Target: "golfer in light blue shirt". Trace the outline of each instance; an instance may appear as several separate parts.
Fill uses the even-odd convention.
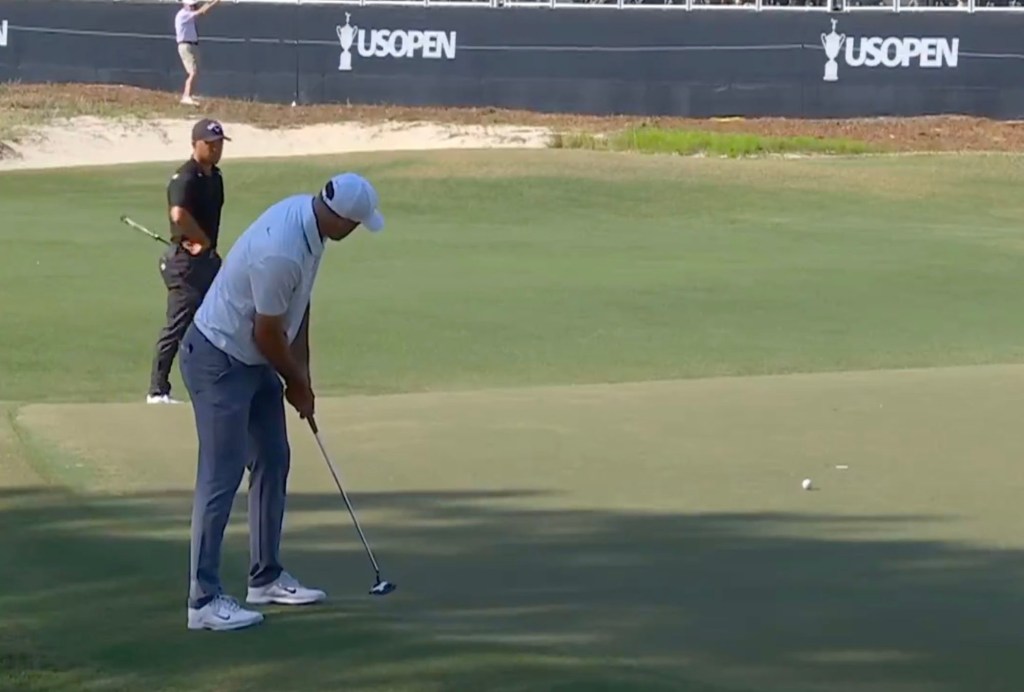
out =
[[[189,629],[235,630],[262,622],[263,614],[244,608],[222,589],[219,572],[222,541],[234,497],[247,467],[250,473],[249,494],[250,568],[246,603],[297,605],[316,603],[327,597],[323,591],[305,587],[281,567],[280,546],[290,454],[284,410],[285,398],[304,419],[314,415],[314,395],[310,385],[308,328],[310,297],[327,240],[341,241],[362,224],[373,233],[384,229],[375,188],[358,174],[346,173],[333,177],[318,194],[289,196],[268,208],[234,243],[182,342],[180,367],[191,396],[199,442],[199,457],[192,520],[190,580],[187,623]]]

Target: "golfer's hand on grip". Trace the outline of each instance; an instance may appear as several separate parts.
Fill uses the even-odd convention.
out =
[[[285,396],[287,400],[296,410],[302,419],[308,419],[314,415],[315,401],[315,397],[307,377],[300,377],[286,383]]]
[[[184,239],[181,243],[182,247],[192,256],[198,256],[207,250],[208,246],[203,243]]]

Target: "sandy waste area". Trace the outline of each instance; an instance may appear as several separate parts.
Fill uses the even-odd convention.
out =
[[[263,129],[243,124],[223,122],[226,134],[233,140],[226,145],[225,156],[233,159],[314,155],[356,152],[473,148],[545,148],[551,132],[544,128],[511,126],[443,125],[431,123],[406,123],[366,124],[350,122],[283,129]],[[189,157],[190,131],[196,119],[108,120],[92,117],[79,117],[53,122],[35,129],[15,142],[7,142],[0,160],[0,170],[20,170],[103,165],[144,162],[173,161]]]

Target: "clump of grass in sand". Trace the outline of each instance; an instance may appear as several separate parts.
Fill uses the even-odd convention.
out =
[[[745,133],[702,131],[652,127],[636,127],[606,135],[583,133],[560,134],[553,137],[552,147],[557,148],[691,155],[701,154],[734,158],[778,154],[861,154],[873,151],[867,143],[858,140],[801,136],[767,136]]]

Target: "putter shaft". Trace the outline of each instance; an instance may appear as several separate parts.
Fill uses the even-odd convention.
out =
[[[375,571],[377,582],[381,581],[380,569],[355,513],[354,509],[341,482],[338,474],[321,438],[318,428],[314,420],[310,418],[309,423],[317,443],[346,506],[368,556]]]

